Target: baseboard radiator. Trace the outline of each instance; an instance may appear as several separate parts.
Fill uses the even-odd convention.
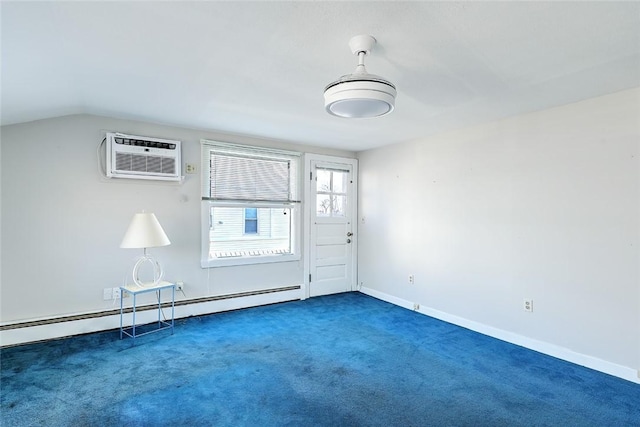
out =
[[[69,322],[74,322],[120,315],[120,308],[103,311],[73,315],[55,317],[44,319],[12,323],[0,326],[0,332],[26,328],[58,324]],[[290,286],[229,294],[180,300],[175,301],[175,308],[186,306],[242,298],[285,292],[298,291],[302,288],[300,285]],[[135,308],[137,313],[158,309],[158,304],[153,304],[140,305]],[[171,302],[163,302],[161,308],[171,308]],[[123,313],[132,313],[132,307],[125,307]],[[292,300],[297,298],[288,298]]]

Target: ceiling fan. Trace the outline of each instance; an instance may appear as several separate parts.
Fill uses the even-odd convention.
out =
[[[383,116],[393,111],[395,107],[396,87],[389,81],[379,76],[367,73],[364,63],[365,56],[369,54],[371,50],[376,43],[376,39],[370,35],[359,35],[351,38],[349,45],[353,54],[358,56],[358,64],[354,73],[345,75],[325,87],[324,94],[326,111],[335,116],[347,118],[365,118]]]

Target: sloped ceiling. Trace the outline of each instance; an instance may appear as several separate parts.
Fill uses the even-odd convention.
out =
[[[640,86],[640,2],[98,2],[1,2],[2,39],[1,124],[11,124],[64,115],[89,113],[357,151],[412,139]],[[368,71],[392,81],[399,89],[394,113],[375,119],[340,119],[324,112],[323,89],[328,83],[354,70],[358,59],[349,51],[348,40],[356,34],[372,34],[379,42],[366,61]]]

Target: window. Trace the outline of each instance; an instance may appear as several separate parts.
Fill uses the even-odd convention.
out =
[[[244,234],[258,234],[258,223],[257,208],[244,208]]]
[[[348,172],[346,171],[321,168],[317,168],[316,199],[316,214],[320,217],[344,217],[346,212],[347,186]]]
[[[202,267],[210,267],[296,260],[300,258],[298,246],[299,225],[298,176],[300,153],[208,141],[202,141]]]

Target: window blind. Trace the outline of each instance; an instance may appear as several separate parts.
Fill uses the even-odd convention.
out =
[[[300,154],[292,152],[262,148],[203,141],[202,146],[202,200],[245,202],[297,202],[297,172],[299,165]]]

